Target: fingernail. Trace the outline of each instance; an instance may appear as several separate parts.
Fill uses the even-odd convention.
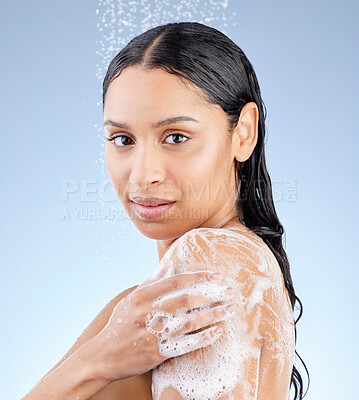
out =
[[[225,310],[227,311],[225,312],[229,312],[229,313],[234,311],[235,309],[234,305],[230,304],[231,305],[227,306]]]
[[[218,272],[213,273],[209,274],[209,278],[212,280],[220,280],[221,278],[221,274]]]
[[[224,330],[223,329],[221,326],[218,326],[214,331],[214,333],[219,334],[223,333]]]
[[[226,291],[228,294],[233,294],[234,292],[233,288],[232,287],[228,287]]]

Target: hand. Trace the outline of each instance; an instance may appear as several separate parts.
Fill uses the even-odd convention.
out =
[[[110,382],[145,373],[169,358],[190,352],[211,344],[219,338],[223,332],[215,333],[217,325],[211,326],[197,333],[190,333],[220,321],[231,315],[225,311],[231,297],[231,289],[210,278],[211,273],[206,271],[191,273],[184,273],[165,278],[144,286],[139,286],[117,304],[107,324],[103,329],[94,339],[99,341],[96,369],[100,378]]]

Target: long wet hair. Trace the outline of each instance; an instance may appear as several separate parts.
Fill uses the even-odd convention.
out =
[[[202,89],[200,93],[209,104],[219,105],[228,114],[228,124],[230,135],[237,124],[242,107],[249,102],[255,102],[259,111],[258,134],[257,143],[251,156],[244,162],[235,161],[235,170],[237,195],[235,202],[236,215],[238,215],[242,203],[243,215],[242,222],[265,242],[271,250],[279,263],[294,313],[295,303],[299,303],[299,315],[295,322],[295,343],[297,339],[296,324],[302,315],[303,307],[300,299],[296,296],[291,276],[289,262],[282,244],[284,229],[278,218],[273,201],[271,180],[266,167],[264,143],[266,110],[262,99],[259,85],[252,65],[243,52],[232,40],[216,29],[196,22],[170,23],[152,28],[134,38],[114,57],[109,66],[103,82],[103,107],[108,86],[126,67],[139,65],[144,69],[160,68],[179,77],[184,84],[189,81]],[[294,390],[294,400],[301,400],[303,396],[303,381],[298,369],[293,365],[291,380]],[[308,388],[309,386],[309,372],[300,355],[295,351],[304,366],[308,376]]]

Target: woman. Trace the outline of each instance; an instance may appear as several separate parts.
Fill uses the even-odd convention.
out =
[[[266,167],[264,150],[265,118],[259,86],[252,66],[238,46],[216,29],[197,23],[173,23],[153,28],[133,39],[110,63],[103,85],[104,124],[106,135],[106,164],[113,185],[127,213],[141,233],[156,240],[160,266],[144,283],[121,294],[109,304],[102,317],[93,323],[64,358],[36,388],[26,400],[38,398],[53,386],[56,399],[61,397],[59,382],[66,382],[68,394],[83,399],[151,399],[151,392],[154,399],[288,399],[290,384],[294,389],[294,398],[303,399],[303,384],[298,370],[293,366],[296,335],[293,313],[295,302],[301,304],[294,291],[288,261],[282,245],[283,228],[277,217],[272,198],[271,182]],[[232,287],[233,317],[225,317],[223,310],[229,303],[224,291],[204,282],[195,285],[195,274],[206,271],[220,272],[226,285]],[[224,333],[218,339],[208,333],[219,325]],[[75,378],[73,372],[77,368],[85,372]],[[177,291],[168,291],[172,286],[174,278]]]

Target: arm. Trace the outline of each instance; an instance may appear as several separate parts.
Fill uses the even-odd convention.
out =
[[[91,345],[90,341],[103,329],[111,315],[114,308],[121,299],[125,297],[137,287],[135,286],[121,293],[111,300],[83,332],[66,354],[32,389],[22,400],[32,400],[49,399],[49,393],[53,393],[51,399],[59,399],[70,398],[76,399],[75,393],[82,399],[87,399],[106,385],[104,382],[95,378],[89,368],[83,367],[87,364],[88,356],[91,352]]]
[[[157,306],[165,313],[173,314],[182,313],[182,318],[179,326],[186,334],[206,327],[210,322],[215,323],[222,320],[226,317],[223,307],[207,310],[194,316],[186,314],[194,308],[210,304],[217,300],[227,301],[229,296],[223,296],[223,291],[227,288],[214,283],[207,270],[173,276],[138,287],[114,305],[111,315],[103,328],[93,329],[92,337],[82,345],[77,341],[78,348],[56,368],[44,377],[24,400],[41,400],[46,398],[56,400],[67,398],[75,400],[84,400],[96,393],[96,399],[128,398],[129,391],[136,393],[136,399],[148,399],[151,394],[151,377],[145,374],[170,357],[158,342],[157,335],[163,328],[161,320],[154,318],[151,322],[152,333],[147,330],[147,318]],[[192,335],[190,344],[186,337],[179,336],[177,331],[169,334],[167,347],[177,347],[182,344],[181,355],[215,342],[219,336],[213,333],[217,325]],[[193,294],[181,295],[177,289],[185,291],[199,282],[221,290],[213,297]],[[162,299],[163,295],[167,299],[159,303],[154,300]],[[135,390],[130,388],[136,379]],[[142,387],[143,397],[138,397]],[[186,301],[190,301],[191,306],[187,307]],[[128,378],[132,379],[131,383],[125,382]]]
[[[91,346],[92,342],[89,341],[66,358],[61,365],[54,369],[39,381],[35,386],[22,400],[61,400],[65,399],[78,400],[83,400],[90,399],[93,395],[110,383],[100,379],[95,375],[90,366],[89,360],[93,351]]]
[[[237,234],[224,229],[199,228],[188,232],[176,242],[161,261],[172,266],[166,273],[170,274],[207,269],[222,272],[226,283],[235,289],[233,302],[236,308],[234,318],[220,323],[226,332],[217,342],[210,346],[166,361],[153,370],[153,400],[174,400],[198,398],[213,399],[243,399],[279,400],[288,398],[290,373],[293,365],[294,342],[293,317],[286,293],[283,289],[283,280],[280,268],[273,254],[260,238],[250,233]]]

